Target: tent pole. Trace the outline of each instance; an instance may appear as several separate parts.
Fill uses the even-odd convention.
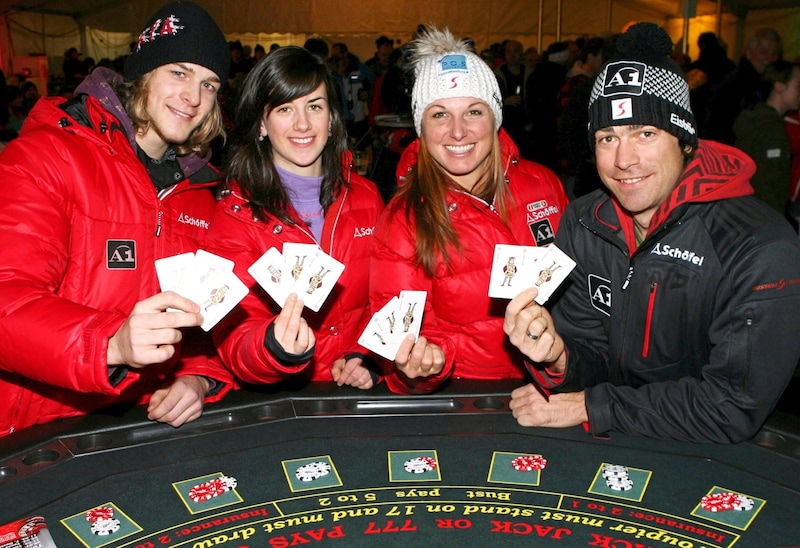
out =
[[[541,55],[543,44],[543,38],[542,34],[543,30],[543,0],[539,0],[538,13],[538,43],[537,48]]]
[[[722,0],[717,0],[716,23],[716,32],[717,38],[721,40],[722,25]]]
[[[562,33],[562,16],[563,0],[557,0],[557,11],[556,18],[557,16],[556,29],[556,41],[559,42],[561,41]]]

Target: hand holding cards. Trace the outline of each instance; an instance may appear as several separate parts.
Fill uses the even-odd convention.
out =
[[[318,312],[331,292],[345,268],[343,264],[325,253],[315,244],[288,243],[283,244],[283,253],[272,247],[247,269],[251,275],[282,308],[289,294],[296,293],[310,311]]]
[[[496,244],[490,276],[488,296],[495,298],[511,299],[525,289],[534,286],[539,290],[535,301],[540,305],[544,305],[552,294],[567,277],[576,264],[573,260],[553,244],[547,247],[539,247]]]
[[[248,294],[248,289],[233,272],[234,262],[199,249],[196,253],[186,253],[155,261],[155,266],[162,291],[172,291],[197,303],[200,307],[204,321],[201,327],[204,331],[208,331],[235,307]]]
[[[394,360],[399,346],[409,334],[413,334],[415,338],[419,336],[427,294],[425,291],[415,291],[407,290],[394,297],[373,316],[358,341],[360,345],[389,360]]]

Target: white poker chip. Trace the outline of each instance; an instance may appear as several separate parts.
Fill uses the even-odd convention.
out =
[[[606,482],[609,488],[616,491],[627,491],[633,489],[633,482],[629,479],[617,479],[615,480],[607,480]]]
[[[219,479],[226,485],[228,491],[236,488],[238,484],[237,479],[233,477],[227,476],[223,476]]]
[[[754,509],[754,502],[751,498],[743,496],[744,495],[739,495],[738,501],[734,503],[734,509],[738,511],[748,511]]]
[[[110,519],[103,519],[93,522],[91,526],[91,532],[100,536],[107,536],[116,532],[120,529],[121,524],[119,520],[115,518]]]
[[[624,466],[618,465],[605,465],[602,469],[603,475],[628,475],[628,468]]]
[[[408,460],[404,462],[404,467],[405,471],[410,473],[419,474],[432,471],[434,468],[431,464],[429,460],[423,457],[416,457]]]
[[[295,474],[298,479],[305,482],[313,481],[329,474],[331,470],[331,465],[325,462],[317,461],[319,462],[312,462],[301,466],[297,469]]]

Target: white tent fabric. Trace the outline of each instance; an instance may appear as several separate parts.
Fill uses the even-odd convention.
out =
[[[736,1],[737,7],[746,4],[778,6],[774,9],[739,10],[736,14],[726,8],[722,11],[721,24],[717,22],[717,2],[710,0],[414,0],[356,0],[345,2],[338,0],[260,0],[256,1],[196,0],[212,14],[230,40],[239,39],[246,45],[302,44],[308,36],[321,36],[331,43],[341,41],[362,58],[369,58],[374,52],[374,39],[385,34],[401,44],[409,40],[418,23],[449,27],[456,35],[473,38],[479,49],[512,37],[527,46],[545,47],[554,41],[618,31],[631,21],[652,21],[665,27],[676,43],[680,42],[686,29],[682,15],[686,9],[692,15],[688,27],[688,55],[696,56],[696,41],[701,32],[719,30],[732,58],[737,57],[746,36],[757,27],[771,26],[784,36],[786,57],[793,59],[800,54],[800,0]],[[64,50],[77,46],[84,56],[113,58],[126,52],[148,18],[166,0],[0,0],[0,64],[7,75],[28,68],[34,79],[46,80],[50,76],[60,76]]]

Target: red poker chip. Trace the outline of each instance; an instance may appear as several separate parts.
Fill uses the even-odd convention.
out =
[[[741,497],[735,493],[725,492],[720,493],[716,493],[702,497],[701,500],[701,505],[703,509],[712,512],[716,512],[732,510],[741,504]]]
[[[528,455],[526,456],[520,456],[513,459],[511,463],[512,467],[516,470],[526,472],[545,469],[547,461],[544,457],[537,455]]]
[[[194,502],[205,502],[224,493],[228,490],[224,482],[211,480],[194,486],[190,490],[188,494],[189,498]]]
[[[102,507],[98,507],[90,510],[86,512],[85,516],[86,520],[93,523],[97,522],[101,520],[109,520],[113,518],[114,514],[113,508],[106,506]]]
[[[426,463],[430,466],[432,470],[436,468],[437,466],[437,462],[434,458],[427,456],[426,456],[419,457],[420,460],[425,462]]]

